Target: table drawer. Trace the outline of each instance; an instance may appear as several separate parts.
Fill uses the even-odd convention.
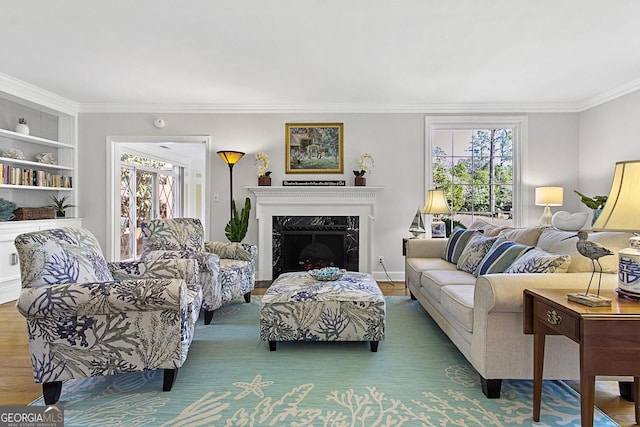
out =
[[[575,341],[579,341],[580,335],[579,324],[579,319],[574,316],[569,312],[563,310],[555,305],[549,304],[539,300],[535,300],[535,318],[547,327]]]

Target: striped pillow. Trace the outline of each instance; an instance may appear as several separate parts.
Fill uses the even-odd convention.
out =
[[[459,258],[467,244],[473,235],[477,233],[482,233],[482,231],[471,229],[467,230],[459,227],[455,227],[449,238],[445,251],[442,256],[442,259],[452,263],[457,264]]]
[[[484,274],[501,273],[505,271],[511,264],[527,252],[533,248],[533,246],[529,246],[508,240],[501,236],[492,246],[489,251],[480,262],[474,274],[477,277]]]

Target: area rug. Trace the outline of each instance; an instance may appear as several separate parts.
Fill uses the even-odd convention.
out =
[[[387,322],[386,339],[381,342],[377,353],[370,352],[368,343],[352,342],[301,342],[279,343],[276,352],[270,352],[267,344],[259,339],[259,317],[260,297],[254,297],[249,305],[239,301],[217,310],[212,325],[198,324],[188,357],[171,392],[162,392],[162,372],[146,372],[68,381],[64,383],[60,403],[65,407],[65,426],[363,426],[532,426],[532,381],[503,380],[501,399],[488,399],[482,394],[478,375],[417,302],[405,297],[387,297]],[[562,382],[545,381],[540,426],[571,426],[580,424],[579,395]],[[618,425],[596,408],[595,419],[598,426]],[[33,403],[43,405],[41,398]]]

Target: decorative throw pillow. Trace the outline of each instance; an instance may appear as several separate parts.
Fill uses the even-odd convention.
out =
[[[510,241],[503,237],[499,237],[492,246],[489,251],[481,261],[474,273],[477,277],[484,274],[501,273],[505,271],[511,264],[522,256],[527,252],[533,249],[533,246],[529,246]]]
[[[544,251],[538,248],[534,248],[526,253],[505,270],[504,273],[564,273],[567,271],[571,261],[570,255],[564,254],[552,254]]]
[[[442,255],[442,259],[452,263],[457,264],[460,255],[469,241],[470,238],[475,234],[480,234],[481,231],[473,229],[464,229],[459,227],[455,227],[451,234],[447,243],[444,254]]]
[[[457,269],[473,274],[481,260],[482,260],[498,237],[488,237],[481,234],[473,235],[459,257],[457,264]]]

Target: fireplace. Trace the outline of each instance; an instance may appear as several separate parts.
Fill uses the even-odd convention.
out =
[[[347,186],[343,187],[265,186],[248,186],[248,190],[256,195],[255,213],[258,224],[258,266],[256,274],[258,280],[273,280],[274,253],[273,247],[279,243],[273,237],[274,217],[284,216],[295,217],[341,217],[358,218],[358,223],[354,228],[358,230],[357,258],[353,259],[354,265],[349,268],[357,271],[371,273],[374,264],[372,258],[374,252],[373,243],[374,226],[376,214],[376,194],[385,188],[372,186],[356,187]],[[347,257],[349,262],[349,249],[347,249]]]
[[[359,266],[359,217],[355,216],[274,216],[272,225],[273,231],[272,236],[273,266],[272,277],[276,277],[280,274],[285,272],[307,270],[332,266],[358,272]]]

